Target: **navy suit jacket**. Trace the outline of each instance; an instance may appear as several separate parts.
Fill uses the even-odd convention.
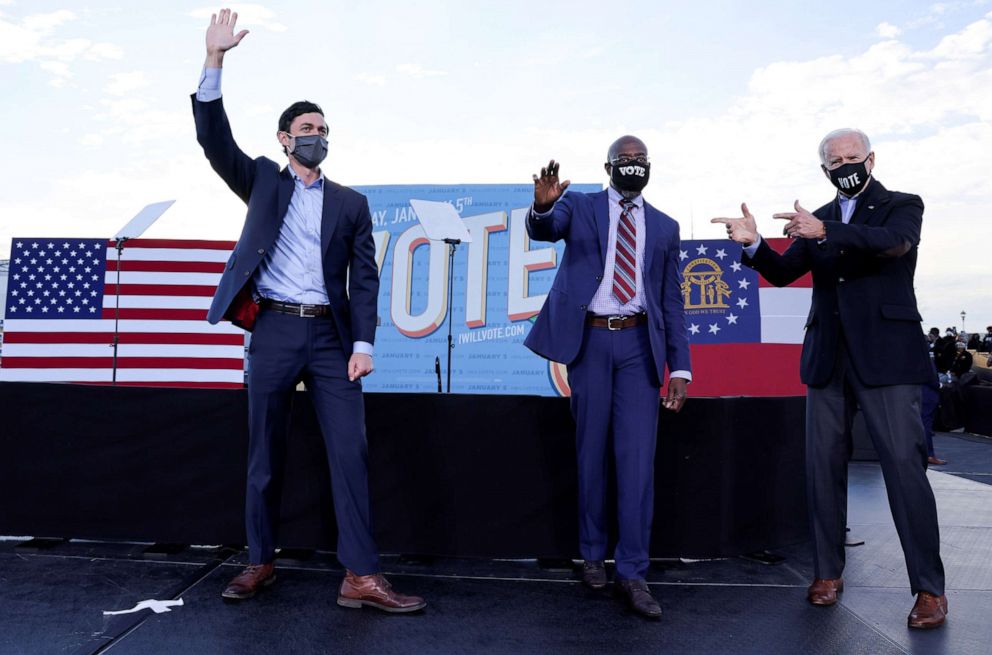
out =
[[[813,290],[801,361],[801,378],[805,384],[816,387],[825,385],[830,379],[837,356],[838,341],[843,333],[853,369],[866,385],[926,384],[931,376],[927,344],[923,334],[914,289],[914,278],[924,205],[919,196],[890,191],[874,178],[857,201],[855,211],[847,225],[842,222],[839,201],[834,200],[813,212],[825,224],[826,240],[796,239],[783,254],[777,253],[763,240],[753,258],[743,256],[742,263],[751,267],[776,286],[786,285],[812,270]]]
[[[289,170],[264,157],[251,159],[236,145],[221,99],[200,103],[194,94],[192,98],[197,137],[211,166],[227,184],[248,206],[244,227],[220,281],[207,317],[209,322],[215,323],[224,318],[248,330],[252,329],[257,306],[252,298],[254,273],[276,240],[289,206],[295,183]],[[378,274],[369,208],[364,195],[325,179],[321,233],[323,277],[333,318],[345,352],[351,354],[354,341],[374,342],[377,320]]]
[[[594,193],[567,192],[556,203],[550,216],[537,220],[531,213],[527,220],[527,230],[532,239],[544,241],[565,240],[566,245],[560,266],[546,300],[525,342],[526,346],[542,357],[568,365],[578,357],[582,344],[588,305],[601,283],[605,268],[610,226],[608,190]],[[681,290],[682,277],[679,265],[679,227],[676,221],[645,202],[645,248],[642,274],[643,294],[647,313],[652,354],[659,381],[665,381],[665,363],[670,370],[691,370],[688,337],[684,316],[684,302]]]

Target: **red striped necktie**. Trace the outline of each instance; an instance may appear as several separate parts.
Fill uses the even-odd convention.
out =
[[[631,301],[636,292],[636,225],[632,212],[635,205],[631,200],[621,199],[620,203],[622,210],[617,230],[613,287],[613,294],[623,305]]]

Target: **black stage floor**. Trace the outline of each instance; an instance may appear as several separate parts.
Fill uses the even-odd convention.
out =
[[[786,559],[775,566],[744,558],[710,561],[656,561],[648,578],[665,611],[661,622],[642,621],[609,596],[585,591],[571,571],[543,568],[533,561],[478,561],[446,559],[420,563],[385,557],[385,568],[398,589],[427,596],[429,607],[420,615],[385,615],[372,610],[345,610],[334,604],[341,570],[333,556],[317,553],[304,560],[279,560],[279,582],[254,599],[238,604],[223,603],[218,594],[244,561],[244,554],[221,548],[189,548],[173,555],[144,555],[145,544],[70,541],[41,549],[26,548],[10,537],[0,543],[0,654],[88,653],[197,655],[219,653],[593,653],[841,653],[989,653],[992,645],[992,485],[992,450],[992,440],[955,434],[939,434],[935,447],[950,464],[929,474],[939,505],[943,556],[948,576],[949,620],[943,629],[931,632],[908,631],[904,621],[912,603],[900,548],[891,522],[879,469],[872,463],[852,463],[850,470],[850,534],[868,543],[849,549],[843,601],[833,608],[812,608],[803,597],[812,572],[806,543],[776,551]],[[141,612],[103,617],[102,611],[129,609],[144,600],[181,598],[184,604],[166,613]],[[657,508],[655,521],[664,521],[665,508]]]

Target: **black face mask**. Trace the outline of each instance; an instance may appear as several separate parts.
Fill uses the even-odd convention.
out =
[[[611,181],[614,187],[621,191],[636,192],[640,192],[648,183],[650,175],[650,163],[639,163],[635,161],[629,164],[611,164]]]
[[[869,173],[866,166],[867,156],[864,161],[853,163],[847,163],[827,172],[832,183],[839,191],[848,196],[853,196],[863,190],[869,179]]]
[[[323,137],[319,135],[302,135],[293,137],[294,141],[293,148],[290,152],[299,163],[308,168],[313,169],[317,168],[327,155],[328,149],[328,141]]]

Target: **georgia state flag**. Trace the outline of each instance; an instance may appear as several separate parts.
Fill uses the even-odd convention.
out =
[[[811,275],[805,275],[787,287],[777,288],[769,284],[754,270],[741,264],[741,245],[725,240],[683,240],[679,257],[683,280],[682,288],[686,322],[691,348],[693,376],[690,392],[693,396],[779,396],[804,395],[805,389],[799,379],[799,362],[806,318],[810,307],[812,284]],[[787,239],[768,239],[769,246],[782,253],[792,243]]]

